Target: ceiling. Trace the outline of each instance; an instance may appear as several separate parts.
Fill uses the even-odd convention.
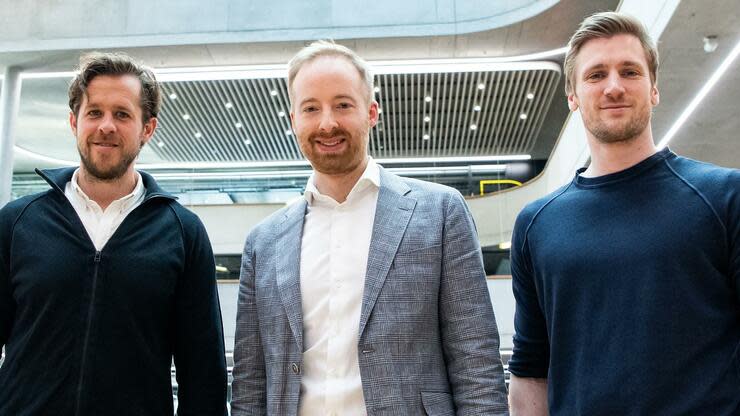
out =
[[[489,31],[460,35],[383,39],[352,39],[340,41],[370,61],[383,62],[376,78],[376,97],[382,109],[381,122],[371,132],[370,150],[374,157],[385,159],[421,157],[528,155],[537,160],[546,160],[554,147],[569,112],[562,91],[562,54],[551,55],[518,68],[498,62],[502,58],[552,50],[563,47],[583,17],[597,11],[615,9],[618,1],[567,0],[526,21]],[[200,45],[127,49],[128,53],[158,68],[202,67],[215,65],[268,66],[275,72],[270,76],[217,76],[212,79],[163,77],[166,94],[157,135],[141,154],[140,164],[204,164],[211,168],[237,163],[303,160],[290,130],[288,101],[284,77],[280,73],[288,59],[304,44],[300,42],[271,42],[265,43]],[[737,13],[726,12],[737,8],[736,0],[716,0],[711,8],[699,0],[682,0],[658,43],[662,61],[659,85],[661,103],[654,112],[653,129],[657,141],[666,133],[740,37]],[[736,61],[668,145],[678,153],[727,166],[740,167],[740,148],[735,133],[740,127],[740,118],[735,116],[740,92],[740,63]],[[77,158],[73,139],[67,124],[66,90],[68,78],[24,79],[16,142],[19,147],[53,158],[75,162]],[[22,64],[34,71],[70,70],[80,50],[44,54],[0,53],[0,62]],[[44,162],[17,154],[13,170],[20,176]],[[447,65],[426,64],[413,71],[397,69],[412,60],[425,60],[442,59]],[[719,48],[709,55],[702,50],[702,38],[710,33],[718,36]]]
[[[491,70],[427,73],[393,73],[377,75],[375,81],[375,96],[381,112],[379,122],[371,131],[369,151],[377,158],[442,157],[528,154],[532,150],[560,77],[560,67],[548,62],[530,63],[525,67],[497,70],[493,64]],[[169,162],[237,162],[303,160],[290,126],[290,111],[285,78],[276,78],[170,82],[163,84],[167,96],[160,119],[160,128],[152,148],[161,160]]]
[[[659,41],[661,65],[658,83],[660,103],[655,109],[653,119],[653,130],[656,141],[664,136],[735,45],[740,41],[740,3],[736,0],[714,0],[710,3],[698,0],[682,0]],[[677,153],[691,158],[740,169],[740,118],[737,113],[740,102],[740,59],[736,59],[669,143],[669,147]],[[708,35],[717,35],[718,47],[713,53],[704,52],[702,38]]]

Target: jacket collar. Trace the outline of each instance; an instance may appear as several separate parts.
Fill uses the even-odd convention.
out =
[[[35,168],[35,172],[45,180],[46,180],[53,189],[64,194],[64,189],[66,185],[71,179],[77,167],[64,167],[66,168],[47,169],[41,170]],[[163,197],[174,200],[178,198],[164,191],[156,182],[152,176],[145,172],[139,170],[145,189],[145,201],[153,197]]]

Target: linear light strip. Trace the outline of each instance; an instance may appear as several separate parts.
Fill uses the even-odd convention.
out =
[[[674,136],[709,92],[731,65],[740,53],[740,42],[739,40],[732,50],[700,90],[699,92],[689,104],[662,139],[657,146],[659,150],[664,148]]]
[[[171,169],[184,168],[189,169],[212,168],[264,168],[287,167],[306,167],[311,165],[305,160],[290,161],[254,162],[227,162],[223,163],[205,162],[179,163],[149,163],[137,164],[136,168],[147,169]],[[375,159],[377,163],[390,165],[397,164],[422,164],[445,163],[476,163],[491,162],[524,161],[531,160],[531,155],[482,156],[470,157],[445,157],[423,158],[403,158]],[[42,161],[72,166],[77,166],[79,162],[49,157],[26,149],[16,145],[13,150],[18,153]]]
[[[544,59],[565,54],[569,47],[563,47],[537,53],[506,57],[399,60],[368,61],[376,74],[391,73],[398,73],[490,71],[492,65],[497,66],[492,70],[505,70],[550,69],[560,71],[559,65],[551,62],[530,62],[535,60]],[[287,64],[278,65],[248,65],[191,67],[173,68],[158,68],[154,70],[159,80],[164,82],[181,81],[215,80],[238,79],[256,79],[286,77],[287,73]],[[70,78],[76,75],[77,71],[57,71],[53,72],[22,72],[19,76],[23,79],[56,78]]]
[[[244,173],[230,172],[198,172],[200,173],[186,172],[154,173],[154,177],[158,180],[239,180],[254,179],[277,178],[306,178],[310,176],[312,171],[307,169],[302,170],[278,171],[243,172]],[[506,165],[472,165],[470,166],[452,166],[428,168],[427,167],[407,168],[388,168],[389,171],[402,176],[427,176],[431,175],[440,176],[456,174],[465,174],[469,172],[480,173],[491,173],[504,172],[506,169]]]

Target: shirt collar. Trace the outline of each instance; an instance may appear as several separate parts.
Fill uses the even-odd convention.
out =
[[[134,190],[130,193],[112,202],[110,206],[120,205],[121,210],[123,210],[135,203],[145,195],[145,189],[141,175],[138,171],[134,171],[136,176],[136,184]],[[74,192],[86,205],[97,204],[97,203],[89,198],[81,188],[78,183],[78,179],[79,167],[74,172],[71,179],[71,185]]]
[[[377,164],[372,157],[368,156],[368,161],[366,167],[361,176],[355,184],[348,195],[347,200],[351,199],[369,186],[375,185],[376,189],[380,187],[380,171]],[[304,197],[310,206],[316,198],[329,198],[328,196],[324,196],[317,188],[315,185],[315,171],[310,176],[306,185]]]

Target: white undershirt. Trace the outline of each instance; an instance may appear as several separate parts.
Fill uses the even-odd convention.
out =
[[[145,188],[140,174],[136,171],[136,186],[130,194],[114,201],[104,210],[94,201],[87,196],[78,185],[78,168],[74,173],[71,180],[65,185],[65,195],[76,211],[96,249],[100,251],[105,245],[123,221],[127,215],[142,203],[145,196]]]
[[[366,414],[358,361],[358,332],[368,255],[380,183],[378,165],[370,158],[364,172],[347,197],[346,201],[340,204],[330,197],[320,193],[315,186],[313,174],[309,179],[305,194],[308,205],[304,221],[300,260],[300,278],[304,339],[303,366],[298,416],[331,415],[353,416]]]

